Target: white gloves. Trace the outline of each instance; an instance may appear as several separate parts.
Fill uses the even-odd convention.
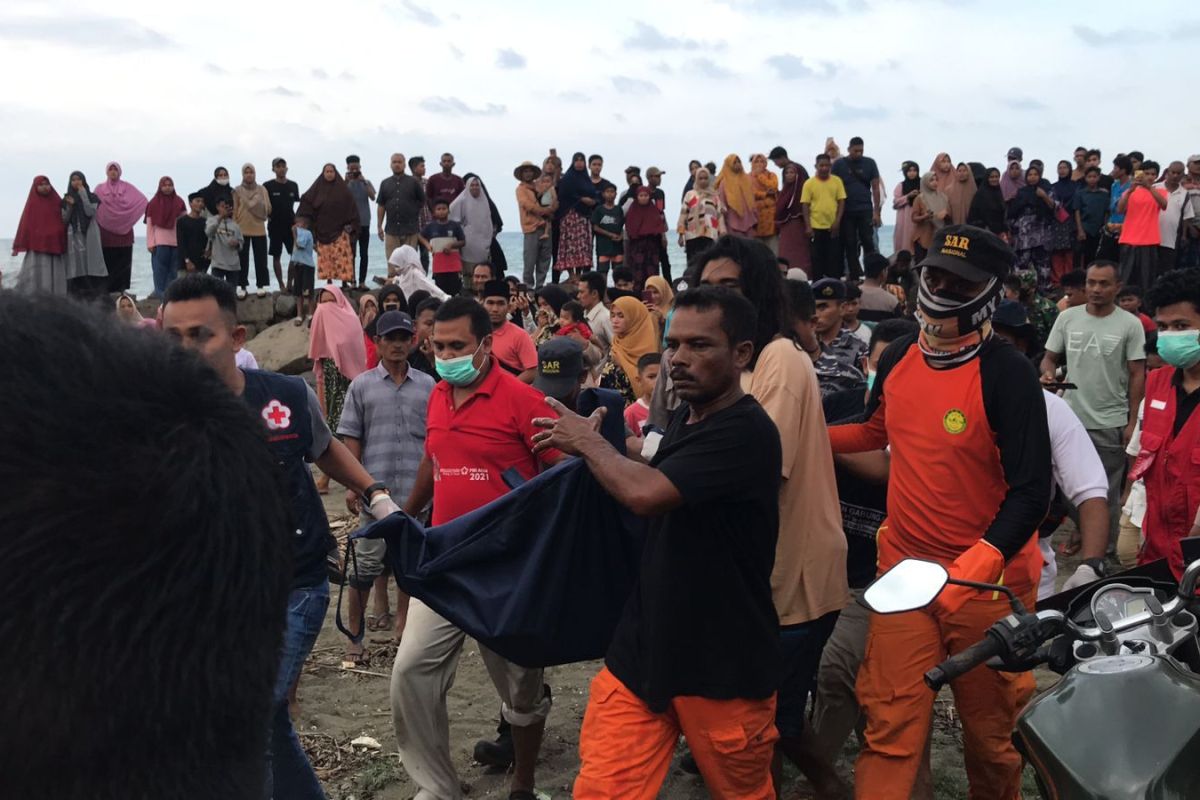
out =
[[[1086,564],[1080,564],[1074,573],[1066,582],[1063,587],[1062,591],[1067,591],[1075,589],[1100,579],[1101,578],[1092,567]]]
[[[383,492],[377,492],[371,502],[368,509],[368,513],[377,521],[384,519],[392,514],[401,510],[399,506],[395,503],[387,493]]]

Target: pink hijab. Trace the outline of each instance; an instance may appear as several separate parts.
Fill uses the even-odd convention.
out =
[[[318,287],[318,301],[320,291],[328,292],[335,298],[335,302],[318,303],[312,319],[308,357],[314,361],[324,358],[332,358],[341,374],[348,380],[352,380],[366,370],[366,353],[363,336],[363,329],[358,316],[339,287],[332,285]]]
[[[131,232],[134,225],[144,217],[148,202],[146,197],[133,185],[120,179],[123,170],[117,162],[109,162],[105,169],[106,175],[109,168],[115,166],[118,172],[117,180],[108,179],[96,187],[95,194],[100,200],[100,205],[96,212],[96,220],[104,230],[121,235]]]

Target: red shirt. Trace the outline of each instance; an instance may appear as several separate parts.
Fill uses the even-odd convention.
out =
[[[1128,199],[1125,217],[1121,230],[1119,241],[1121,245],[1142,246],[1158,246],[1161,242],[1159,223],[1160,207],[1150,192],[1161,195],[1158,189],[1147,190],[1142,186],[1133,190]]]
[[[453,405],[453,386],[444,381],[438,383],[429,397],[425,451],[432,463],[434,483],[432,524],[437,525],[458,518],[506,494],[509,490],[501,475],[511,467],[527,480],[540,472],[539,457],[532,453],[532,437],[540,430],[531,425],[534,417],[555,416],[540,392],[503,370],[493,359],[487,375],[471,395],[456,409]],[[546,463],[552,463],[562,455],[557,450],[549,450],[539,456]]]
[[[529,334],[522,328],[507,320],[502,325],[492,331],[492,353],[505,367],[514,372],[521,372],[538,366],[537,351]]]

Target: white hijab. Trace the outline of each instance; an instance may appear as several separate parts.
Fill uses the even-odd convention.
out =
[[[412,246],[405,244],[394,250],[388,261],[390,268],[389,272],[394,272],[391,282],[400,287],[406,297],[410,297],[418,290],[426,290],[432,296],[443,301],[448,299],[448,295],[426,276],[417,252]]]
[[[463,259],[471,263],[478,263],[488,261],[490,257],[490,247],[494,234],[488,197],[477,177],[471,176],[464,189],[452,203],[449,210],[449,218],[461,224],[464,230],[466,242],[462,252]],[[472,196],[470,189],[473,184],[479,184],[480,193],[478,197]]]

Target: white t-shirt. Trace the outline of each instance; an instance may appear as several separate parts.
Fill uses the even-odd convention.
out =
[[[867,324],[859,320],[858,328],[849,332],[869,347],[872,334],[872,328]]]
[[[1132,524],[1141,529],[1147,508],[1146,492],[1144,481],[1140,478],[1131,485],[1127,500],[1122,512],[1129,517]],[[1144,410],[1144,399],[1138,410],[1138,422],[1126,450],[1127,455],[1135,457],[1140,453],[1140,440]]]
[[[1167,193],[1167,207],[1159,213],[1160,241],[1160,246],[1171,249],[1175,248],[1178,232],[1182,221],[1194,218],[1193,204],[1188,201],[1188,191],[1181,186],[1174,191],[1168,193],[1164,186],[1159,185],[1163,192]]]
[[[235,357],[236,366],[241,369],[249,369],[258,370],[259,366],[255,357],[249,350],[243,347],[236,352]]]
[[[1069,501],[1076,507],[1090,499],[1108,497],[1108,479],[1100,458],[1085,428],[1066,402],[1055,394],[1044,392],[1051,447],[1053,478]]]

